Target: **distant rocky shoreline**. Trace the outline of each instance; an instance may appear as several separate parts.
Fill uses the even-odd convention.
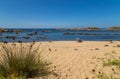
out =
[[[66,30],[71,30],[76,31],[82,30],[86,31],[84,30],[89,31],[102,30],[102,28],[94,27],[89,27],[85,28],[57,28],[57,30],[65,31]],[[105,30],[112,31],[120,31],[120,27],[108,27],[110,28],[106,28]]]
[[[24,31],[22,30],[16,30],[12,29],[10,30],[2,28],[0,28],[0,32],[14,32],[18,33]]]
[[[71,30],[76,31],[83,30],[90,31],[101,30],[103,28],[95,27],[87,27],[85,28],[56,28],[56,30],[62,31]],[[9,30],[4,28],[0,28],[0,32],[14,32],[18,33],[24,31],[22,30],[18,30],[20,29],[14,30],[16,29],[11,29]],[[112,31],[120,31],[120,27],[108,27],[110,28],[106,28],[105,30]],[[50,32],[50,30],[42,30],[42,32]]]

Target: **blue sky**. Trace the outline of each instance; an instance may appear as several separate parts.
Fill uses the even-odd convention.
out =
[[[120,0],[0,0],[0,27],[11,28],[39,28],[43,27],[47,28],[52,27],[82,27],[95,26],[102,27],[119,26],[120,24]]]

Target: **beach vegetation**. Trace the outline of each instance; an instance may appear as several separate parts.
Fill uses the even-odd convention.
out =
[[[109,68],[111,69],[111,72],[109,74],[103,71],[101,73],[97,74],[97,77],[100,79],[120,79],[120,58],[113,54],[117,54],[115,53],[117,52],[113,51],[110,53],[105,53],[105,62],[103,64],[103,68]],[[104,70],[105,69],[103,69],[103,70]]]
[[[108,63],[104,63],[104,66],[109,66],[114,65],[118,67],[119,69],[120,67],[120,60],[111,60],[113,61],[108,61]]]
[[[100,79],[114,79],[109,77],[104,73],[101,73],[96,76]]]
[[[1,55],[0,53],[0,79],[24,79],[36,77],[48,76],[51,72],[49,66],[51,63],[45,60],[44,61],[41,55],[42,52],[38,52],[40,45],[38,45],[37,47],[34,42],[28,45],[27,44],[23,44],[21,41],[19,44],[12,44],[2,43],[0,46],[1,50],[0,51]],[[35,45],[35,47],[33,46]]]

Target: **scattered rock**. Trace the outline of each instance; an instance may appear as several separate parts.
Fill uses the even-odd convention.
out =
[[[110,45],[105,44],[107,45],[104,45],[104,47],[108,47]]]
[[[22,38],[28,39],[31,37],[28,36],[26,36]]]
[[[67,73],[65,76],[68,77]]]
[[[51,48],[49,48],[49,51],[51,51]]]
[[[5,41],[4,40],[4,44],[7,44],[9,42]]]
[[[75,35],[75,33],[73,32],[65,32],[64,35]]]
[[[16,37],[14,36],[7,36],[4,38],[7,38],[15,40]]]
[[[95,72],[95,69],[92,69],[92,72]]]
[[[56,68],[56,66],[53,67]]]
[[[92,51],[94,49],[89,49]]]
[[[87,76],[86,79],[89,79]]]
[[[47,32],[51,32],[51,30],[42,30],[42,32],[47,33]]]
[[[79,38],[76,38],[77,42],[83,43],[81,42],[83,41]]]
[[[30,34],[26,34],[30,36],[34,35],[35,34],[31,33]]]
[[[49,41],[50,44],[52,41]]]
[[[95,48],[95,50],[101,50],[99,48]]]
[[[54,50],[57,51],[57,49]]]
[[[70,69],[67,70],[70,71]]]
[[[109,43],[113,43],[113,41],[112,40],[108,40],[111,42]]]
[[[115,72],[115,70],[116,69],[112,68],[112,71]]]
[[[120,47],[120,45],[117,45],[117,47]]]
[[[79,50],[77,48],[73,50]]]
[[[100,70],[98,73],[101,74]]]
[[[77,42],[82,43],[82,40],[77,40]]]
[[[17,41],[20,43],[22,43],[22,41]]]

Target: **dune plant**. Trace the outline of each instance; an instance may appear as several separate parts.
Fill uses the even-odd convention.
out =
[[[0,78],[3,79],[25,79],[37,76],[45,76],[50,74],[51,73],[49,69],[50,62],[48,62],[42,59],[41,55],[40,53],[42,52],[38,52],[40,45],[36,46],[34,42],[30,44],[27,43],[27,44],[21,42],[17,44],[12,43],[14,44],[12,44],[2,43],[0,46],[0,73]]]
[[[100,78],[100,79],[120,79],[120,59],[118,59],[118,57],[114,56],[113,54],[116,54],[116,52],[115,51],[112,51],[111,53],[107,53],[105,55],[106,56],[106,60],[108,61],[103,63],[103,67],[107,66],[110,67],[113,72],[113,73],[108,75],[106,73],[102,72],[102,73],[100,73],[97,75],[98,78]],[[109,56],[107,57],[107,56]],[[115,76],[115,75],[117,75]],[[116,77],[114,78],[114,77]],[[108,57],[109,57],[109,58]],[[117,69],[116,69],[117,68]],[[117,77],[117,78],[116,78]]]
[[[120,68],[120,60],[115,60],[111,61],[108,61],[108,63],[104,63],[105,66],[115,65],[116,66],[119,68]]]

